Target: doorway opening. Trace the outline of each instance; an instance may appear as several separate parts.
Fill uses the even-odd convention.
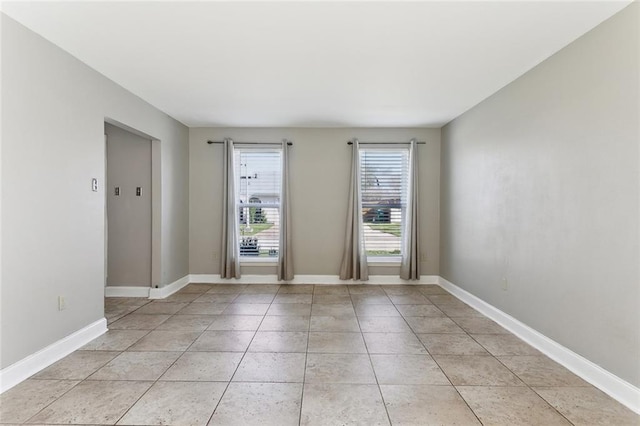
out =
[[[150,288],[158,287],[160,282],[160,180],[159,165],[160,141],[112,120],[106,120],[104,125],[105,145],[105,295],[113,296],[149,297]]]

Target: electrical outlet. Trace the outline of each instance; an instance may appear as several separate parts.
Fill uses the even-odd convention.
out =
[[[214,260],[218,260],[219,255],[217,251],[214,251],[212,254],[212,259]]]
[[[58,307],[59,311],[62,311],[66,309],[66,301],[64,297],[63,296],[59,296],[58,299]]]
[[[421,253],[420,256],[420,260],[421,262],[425,262],[427,261],[427,257],[426,253]]]
[[[508,289],[508,279],[507,281],[506,277],[503,277],[501,281],[502,290],[505,291],[509,290]]]

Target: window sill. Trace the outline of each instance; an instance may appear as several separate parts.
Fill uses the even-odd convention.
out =
[[[395,267],[399,266],[401,263],[401,257],[387,257],[378,256],[374,257],[368,257],[367,262],[368,266],[372,266]]]
[[[261,258],[240,258],[239,262],[243,266],[250,266],[250,267],[254,266],[258,267],[263,266],[276,266],[278,261],[278,257],[270,258]]]

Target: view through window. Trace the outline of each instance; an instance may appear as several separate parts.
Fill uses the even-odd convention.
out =
[[[374,148],[361,148],[360,153],[361,183],[364,246],[368,257],[396,257],[400,259],[402,247],[402,238],[406,206],[408,182],[408,166],[409,154],[408,149],[378,147]]]
[[[248,260],[252,258],[263,259],[277,259],[279,246],[280,201],[281,179],[281,150],[277,149],[255,148],[236,148],[235,155],[236,196],[240,259]]]

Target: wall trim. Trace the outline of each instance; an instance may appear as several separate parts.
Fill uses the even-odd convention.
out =
[[[148,295],[149,299],[162,299],[167,297],[175,293],[190,283],[190,275],[185,275],[185,276],[165,286],[158,288],[151,288]]]
[[[34,374],[38,372],[85,345],[107,331],[107,322],[105,318],[101,318],[85,327],[28,356],[5,368],[0,371],[0,393],[5,392]]]
[[[423,276],[420,280],[414,281],[403,280],[396,276],[374,275],[367,281],[340,280],[338,276],[330,275],[299,275],[290,281],[278,281],[274,275],[244,275],[239,279],[221,279],[220,275],[208,274],[189,274],[162,288],[128,287],[105,287],[105,295],[111,297],[148,297],[152,299],[165,298],[178,291],[190,283],[291,284],[295,285],[308,284],[332,285],[339,284],[399,285],[406,284],[420,285],[437,284],[465,303],[499,324],[529,344],[635,412],[640,414],[640,389],[558,343],[483,300],[439,276]],[[107,331],[107,322],[104,317],[85,327],[18,361],[0,371],[0,393],[5,392],[26,379],[83,346]]]
[[[440,286],[459,299],[502,326],[526,342],[586,381],[598,388],[635,412],[640,414],[640,388],[636,387],[594,363],[567,348],[495,307],[445,279],[440,277],[439,282]]]
[[[385,285],[412,285],[439,284],[439,277],[435,275],[430,275],[422,276],[420,280],[402,280],[398,276],[384,275],[371,275],[368,281],[340,280],[337,275],[296,275],[292,281],[278,281],[276,275],[252,275],[244,274],[238,279],[226,279],[214,274],[191,274],[189,277],[189,283],[228,284],[289,284],[296,285],[305,284],[328,285],[344,284]]]
[[[142,297],[149,298],[150,289],[149,287],[135,286],[106,286],[105,289],[105,297]]]

